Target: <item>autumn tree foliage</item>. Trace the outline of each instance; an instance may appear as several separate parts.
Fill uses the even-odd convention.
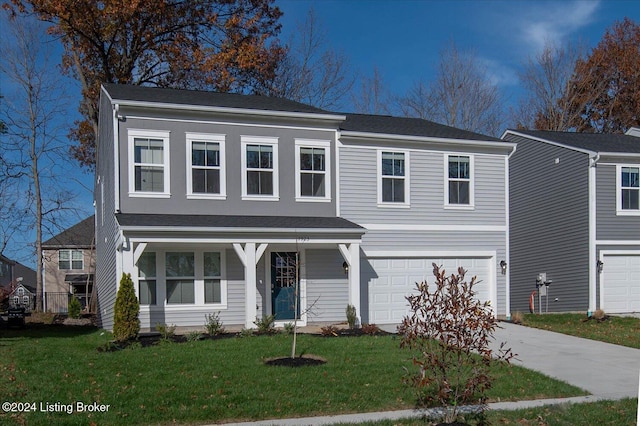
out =
[[[575,124],[577,132],[623,133],[631,127],[640,125],[640,25],[626,17],[622,22],[617,23],[605,33],[601,41],[592,51],[586,60],[579,60],[576,65],[570,89],[567,94],[575,99],[570,106],[580,114]],[[600,84],[605,84],[604,90],[596,90]]]
[[[225,92],[262,92],[274,75],[277,64],[284,51],[273,38],[280,30],[279,19],[282,11],[273,5],[273,0],[203,0],[199,1],[141,0],[11,0],[4,6],[16,13],[35,13],[39,18],[52,24],[50,31],[61,38],[64,48],[63,69],[77,78],[82,85],[83,99],[79,108],[83,118],[75,124],[70,136],[79,143],[71,149],[81,164],[91,168],[95,163],[95,143],[97,127],[99,90],[102,83],[113,83],[196,89],[207,89]]]

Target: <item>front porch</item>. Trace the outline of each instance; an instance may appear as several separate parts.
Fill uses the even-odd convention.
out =
[[[187,220],[170,228],[161,224],[163,220],[175,220],[175,216],[154,215],[117,215],[121,226],[120,263],[122,272],[131,273],[141,305],[140,317],[142,328],[154,329],[155,324],[174,324],[180,327],[198,327],[204,324],[206,314],[218,312],[225,325],[254,328],[256,319],[273,314],[280,325],[297,320],[299,325],[344,321],[347,303],[355,306],[360,316],[360,247],[363,228],[339,218],[277,218],[280,225],[289,222],[290,227],[272,226],[274,218],[234,217],[207,216],[209,224],[198,223],[203,217],[193,218],[197,227]],[[246,226],[248,222],[260,222],[262,226]],[[222,220],[229,226],[211,226]],[[143,224],[140,216],[154,220]]]

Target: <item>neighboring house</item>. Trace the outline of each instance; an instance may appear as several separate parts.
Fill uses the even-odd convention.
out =
[[[545,273],[552,282],[549,288],[548,311],[586,311],[590,314],[599,308],[608,313],[640,312],[640,133],[639,129],[632,129],[626,135],[586,134],[564,132],[507,130],[503,136],[504,140],[517,143],[517,150],[510,160],[510,232],[511,310],[528,310],[530,296],[535,287],[538,274]]]
[[[31,293],[35,293],[36,281],[37,272],[30,268],[16,261],[10,259],[0,254],[0,302],[3,302],[8,295],[14,292],[15,289],[21,284],[25,289]]]
[[[202,327],[207,313],[219,312],[224,324],[253,327],[256,319],[272,313],[280,324],[298,319],[301,324],[345,321],[347,303],[355,306],[362,323],[398,324],[408,311],[405,296],[415,290],[415,283],[426,279],[433,282],[432,262],[443,265],[450,274],[463,267],[479,278],[478,297],[490,302],[495,315],[509,316],[508,158],[515,144],[418,119],[334,113],[284,99],[108,84],[101,91],[95,194],[98,260],[96,273],[99,319],[103,327],[111,329],[117,289],[122,273],[131,273],[140,303],[140,324],[145,330],[159,323]],[[297,313],[294,308],[296,281],[300,287]]]
[[[42,243],[43,255],[43,291],[45,296],[43,300],[43,309],[48,312],[66,313],[71,295],[75,295],[79,300],[83,308],[89,305],[93,291],[95,266],[95,216],[91,216],[67,229],[46,241]]]
[[[36,294],[30,290],[20,282],[19,282],[11,292],[8,297],[8,307],[11,309],[23,308],[28,312],[35,309],[35,298]]]

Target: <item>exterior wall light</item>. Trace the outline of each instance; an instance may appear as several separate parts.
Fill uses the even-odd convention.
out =
[[[501,260],[500,263],[501,271],[502,275],[506,275],[507,269],[507,262],[505,260]]]
[[[598,260],[596,264],[598,273],[602,273],[604,264],[601,260]]]
[[[348,274],[349,270],[349,266],[347,262],[345,260],[342,265],[343,269],[345,274]]]

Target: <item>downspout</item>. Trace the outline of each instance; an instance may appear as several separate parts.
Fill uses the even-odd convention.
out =
[[[120,117],[118,113],[119,111],[119,104],[113,104],[113,131],[114,153],[113,166],[114,164],[114,181],[113,179],[114,187],[114,208],[115,212],[120,212],[120,192],[119,169],[120,165],[119,158],[119,123]]]
[[[593,153],[589,158],[588,181],[588,193],[589,237],[588,269],[589,271],[589,305],[587,313],[589,317],[596,311],[596,287],[597,279],[596,252],[596,167],[600,157],[600,153]]]
[[[511,157],[514,155],[517,149],[517,145],[513,145],[513,149],[505,159],[505,213],[506,229],[505,260],[508,266],[511,265],[510,254],[510,193],[509,189],[510,185],[510,181],[509,177],[510,173],[509,166]],[[510,303],[510,269],[507,269],[505,276],[505,290],[506,298],[505,313],[507,320],[511,320]]]

